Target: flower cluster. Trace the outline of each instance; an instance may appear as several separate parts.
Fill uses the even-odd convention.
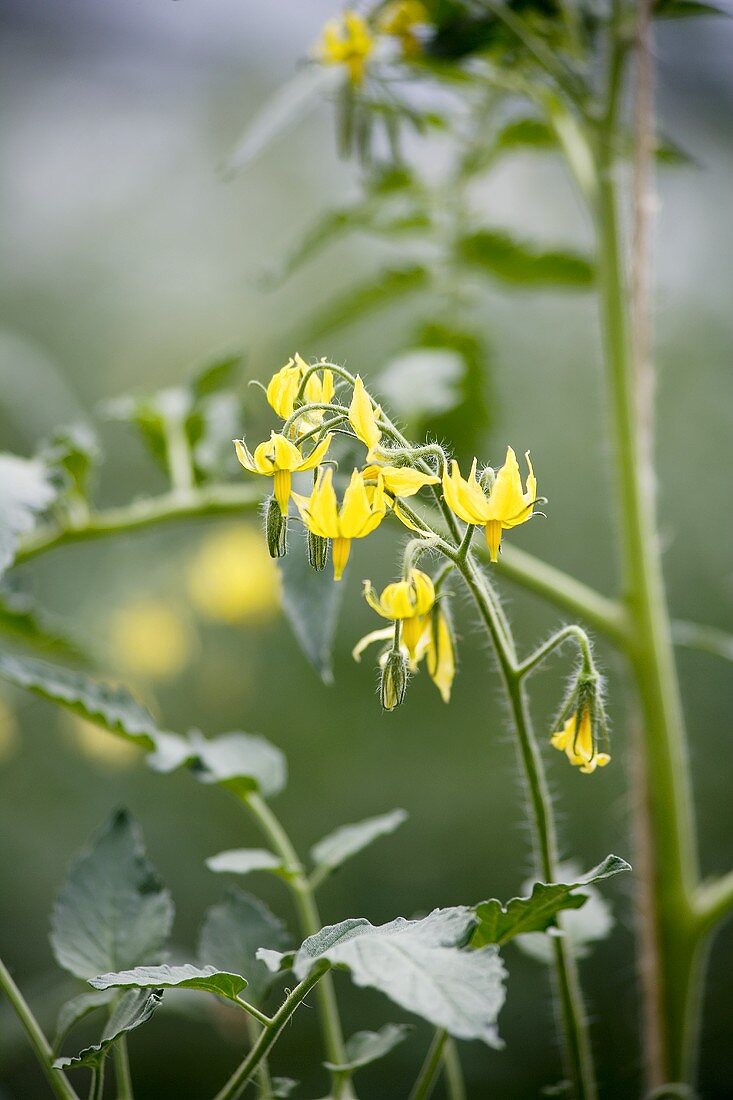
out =
[[[327,21],[315,50],[316,59],[325,64],[345,66],[351,85],[359,85],[364,81],[368,59],[374,54],[378,35],[398,40],[404,58],[413,58],[421,52],[420,28],[429,23],[429,15],[425,6],[418,0],[392,0],[381,7],[375,20],[369,21],[356,11],[347,8],[340,16]]]

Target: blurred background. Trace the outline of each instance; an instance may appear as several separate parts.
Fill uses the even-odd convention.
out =
[[[3,0],[0,76],[3,123],[0,133],[0,449],[30,455],[40,439],[119,394],[171,385],[215,353],[243,352],[244,428],[256,435],[268,423],[262,395],[244,381],[268,377],[297,349],[306,357],[327,355],[372,379],[408,346],[422,316],[419,297],[374,316],[330,326],[311,344],[312,318],[344,286],[378,269],[387,247],[358,236],[340,242],[275,291],[262,283],[316,214],[357,194],[357,172],[336,158],[330,105],[323,103],[238,177],[222,170],[243,129],[269,95],[290,78],[332,11],[330,3],[208,1]],[[350,647],[376,623],[358,594],[363,576],[381,585],[391,577],[400,534],[390,529],[354,548],[338,637],[334,686],[325,687],[305,662],[279,610],[278,583],[253,517],[237,521],[191,523],[57,551],[22,570],[35,595],[107,669],[133,686],[169,729],[262,731],[288,754],[291,779],[275,806],[302,851],[337,825],[401,806],[411,815],[398,834],[376,844],[323,886],[322,909],[329,923],[360,914],[377,923],[439,906],[517,894],[529,869],[521,793],[496,682],[487,671],[485,645],[468,606],[456,598],[461,668],[449,710],[424,675],[415,678],[406,707],[386,717],[378,709],[372,663],[354,664]],[[661,127],[695,162],[659,172],[658,294],[660,507],[673,614],[730,629],[733,577],[727,468],[730,463],[733,223],[730,212],[733,23],[715,18],[659,25],[657,41]],[[150,854],[178,904],[174,940],[184,953],[194,943],[203,912],[225,889],[202,861],[219,849],[259,844],[255,829],[234,802],[183,775],[156,777],[135,750],[39,701],[2,688],[0,698],[0,951],[49,1030],[60,1002],[77,988],[52,962],[47,917],[72,855],[117,805],[127,804],[143,826]],[[507,443],[532,452],[550,518],[515,531],[515,542],[606,591],[613,589],[612,514],[596,319],[592,295],[507,291],[489,286],[481,323],[487,349],[479,386],[489,414],[479,440],[482,459],[499,462]],[[462,1045],[470,1097],[529,1098],[560,1078],[548,983],[542,963],[508,948],[509,995],[500,1020],[506,1051]],[[729,794],[733,689],[729,667],[714,657],[679,651],[705,874],[731,866],[733,807]],[[626,696],[614,656],[599,646],[609,676],[614,765],[588,780],[547,750],[565,852],[587,869],[611,851],[629,858]],[[605,1098],[634,1096],[640,1083],[629,881],[612,881],[603,890],[616,924],[583,965]],[[162,1013],[130,1041],[138,1100],[206,1096],[238,1059],[230,1028]],[[502,165],[476,195],[488,220],[548,242],[587,243],[588,231],[561,167],[551,159],[517,155]],[[729,926],[716,939],[704,1007],[701,1096],[717,1100],[733,1095],[730,1007],[733,937]],[[105,459],[96,499],[108,506],[163,487],[160,476],[125,425],[103,428]],[[23,1040],[0,1005],[0,1096],[5,1100],[40,1100],[48,1094]],[[304,1081],[298,1097],[322,1094],[314,1010],[304,1010],[276,1051],[274,1068]],[[409,1041],[361,1076],[360,1095],[365,1099],[405,1096],[430,1035],[420,1024]],[[402,1018],[393,1006],[337,977],[347,1032]],[[560,620],[553,609],[504,584],[519,639],[527,645]],[[567,667],[558,661],[534,686],[537,729],[547,731]],[[280,884],[262,875],[245,884],[292,921]],[[414,148],[423,165],[443,156],[439,143]]]

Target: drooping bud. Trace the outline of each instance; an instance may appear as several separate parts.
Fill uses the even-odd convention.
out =
[[[400,651],[392,650],[387,654],[382,666],[380,688],[381,703],[384,710],[390,712],[403,703],[406,691],[408,676],[408,667],[406,658]]]
[[[283,557],[287,551],[287,516],[282,514],[278,501],[273,494],[266,502],[265,523],[266,540],[269,553],[272,558]]]
[[[555,723],[551,741],[552,746],[566,753],[571,764],[578,766],[581,772],[589,774],[609,763],[611,758],[607,751],[599,751],[599,744],[607,742],[608,738],[607,722],[604,704],[602,679],[595,669],[581,668],[569,691],[560,713]]]
[[[329,540],[313,533],[308,529],[307,536],[307,550],[309,563],[314,570],[319,572],[324,570],[328,560]]]

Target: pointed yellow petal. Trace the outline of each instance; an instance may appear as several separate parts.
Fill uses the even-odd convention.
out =
[[[238,460],[244,468],[250,472],[259,472],[256,467],[254,459],[243,440],[234,440],[235,448]]]
[[[360,661],[362,654],[367,647],[377,641],[382,641],[391,640],[393,636],[393,627],[385,627],[371,632],[361,638],[352,651],[352,656],[357,662]]]
[[[438,609],[435,614],[431,625],[430,642],[427,652],[427,665],[429,674],[439,691],[444,702],[449,703],[451,694],[452,686],[455,675],[455,656],[450,627],[446,615]]]
[[[381,470],[386,490],[394,496],[409,497],[414,495],[422,488],[427,485],[439,483],[439,477],[428,475],[407,467],[398,467],[384,466]]]
[[[272,460],[274,469],[292,471],[298,469],[302,461],[302,455],[296,446],[283,435],[273,432],[270,441]]]
[[[371,455],[381,438],[381,432],[377,425],[373,407],[359,374],[355,381],[352,399],[349,409],[349,419],[352,429],[359,440],[364,443]]]
[[[319,465],[328,450],[333,436],[330,432],[317,445],[306,459],[301,458],[301,462],[297,467],[297,471],[306,471],[314,468]]]
[[[300,381],[301,373],[298,367],[293,365],[292,359],[273,376],[267,388],[266,394],[268,402],[277,414],[285,420],[293,413],[294,401]]]

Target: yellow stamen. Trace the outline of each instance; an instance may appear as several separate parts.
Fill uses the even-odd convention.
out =
[[[351,539],[341,537],[333,538],[332,549],[332,554],[334,573],[334,578],[337,582],[341,579],[349,557],[351,546]]]
[[[500,520],[489,520],[486,525],[485,530],[486,540],[489,551],[491,563],[497,563],[502,534],[502,525]]]
[[[274,493],[282,515],[286,516],[288,512],[288,505],[291,488],[291,472],[288,470],[275,470],[273,475]]]

